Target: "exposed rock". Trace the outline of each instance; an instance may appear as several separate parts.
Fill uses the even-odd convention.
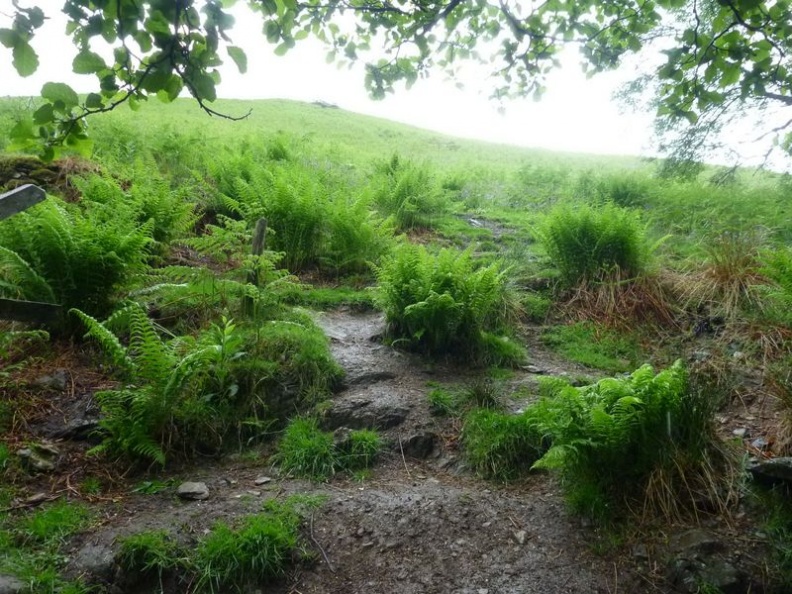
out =
[[[204,500],[209,498],[209,490],[206,484],[202,482],[184,482],[177,489],[177,494],[180,498],[188,500]]]
[[[104,582],[112,582],[115,567],[113,550],[104,544],[96,544],[92,542],[88,542],[74,553],[70,559],[69,568],[69,573],[76,575],[90,575],[92,579],[98,579]]]
[[[383,430],[397,426],[405,420],[409,411],[403,407],[385,404],[375,404],[369,399],[352,399],[338,402],[328,411],[323,423],[326,429],[332,430],[341,427],[347,427],[353,429],[362,429],[367,428]]]
[[[427,431],[423,431],[412,435],[401,441],[400,448],[404,455],[410,457],[420,459],[425,459],[436,453],[439,440],[439,436],[435,433]]]
[[[254,480],[254,484],[257,486],[263,485],[271,482],[273,478],[266,476],[262,476],[260,477],[259,477]]]
[[[714,557],[704,560],[676,559],[672,565],[671,574],[671,580],[678,591],[693,594],[698,593],[702,584],[707,584],[723,594],[744,594],[747,590],[746,585],[749,581],[745,574],[723,559]]]
[[[66,389],[68,382],[68,375],[65,369],[57,369],[54,373],[41,376],[33,381],[33,386],[44,389],[49,389],[58,391],[62,391]]]
[[[680,557],[687,558],[694,558],[700,555],[709,555],[724,550],[726,545],[714,534],[706,530],[700,529],[692,529],[672,536],[670,545],[671,550],[679,554]]]
[[[97,433],[101,411],[91,393],[87,393],[63,406],[60,414],[50,417],[36,430],[40,433],[54,439],[83,440],[93,440],[98,442],[101,436]]]
[[[524,545],[527,539],[527,532],[524,530],[519,530],[514,532],[513,533],[513,537],[516,542],[520,545]]]
[[[735,437],[742,439],[749,437],[749,431],[748,429],[743,427],[744,428],[738,428],[733,430],[732,433]]]
[[[537,375],[543,375],[547,373],[547,371],[534,365],[526,365],[521,368],[529,373]]]
[[[779,457],[766,460],[756,461],[748,466],[748,470],[757,481],[773,484],[786,482],[785,483],[792,484],[792,457]]]
[[[12,576],[0,575],[0,594],[16,594],[20,592],[25,588],[25,584],[16,578]]]
[[[50,472],[55,469],[61,452],[52,444],[42,442],[33,444],[26,448],[21,449],[17,451],[17,455],[31,468],[37,471],[46,472]]]
[[[359,385],[368,385],[384,381],[392,380],[396,378],[396,374],[388,371],[373,371],[361,369],[351,369],[346,371],[345,379],[341,382],[341,389]]]

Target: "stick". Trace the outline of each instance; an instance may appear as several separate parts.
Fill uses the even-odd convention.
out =
[[[406,459],[403,450],[403,449],[400,432],[398,436],[398,437],[401,455],[403,462],[404,467],[408,477],[411,481],[411,475],[408,467],[406,463]]]
[[[319,549],[328,567],[333,574],[335,571],[325,551],[315,537],[313,529],[313,524],[314,514],[312,513],[310,517],[310,537],[313,542]]]

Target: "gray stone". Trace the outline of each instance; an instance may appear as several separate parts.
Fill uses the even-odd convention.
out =
[[[108,582],[112,580],[115,566],[114,563],[114,554],[111,548],[101,544],[96,544],[89,542],[74,553],[70,560],[69,566],[70,572],[76,575],[83,575],[88,574],[94,579],[98,578],[104,582]]]
[[[762,437],[755,439],[751,444],[752,447],[760,451],[766,451],[770,449],[770,443]]]
[[[519,530],[514,532],[513,533],[513,537],[516,542],[520,545],[524,545],[527,539],[527,532],[524,530]]]
[[[401,441],[401,450],[405,456],[420,459],[426,459],[436,452],[439,440],[439,436],[435,433],[427,431],[423,431],[412,435]]]
[[[732,433],[735,437],[742,439],[749,437],[749,430],[746,428],[739,428],[733,430]]]
[[[254,484],[257,486],[263,485],[271,482],[273,478],[266,476],[262,476],[260,477],[259,477],[254,480]]]
[[[180,498],[188,500],[205,500],[209,498],[209,490],[206,484],[202,482],[183,482],[177,489],[177,494]]]
[[[16,453],[28,466],[34,470],[44,472],[50,472],[55,469],[61,452],[54,445],[43,442],[33,444],[26,448],[20,449]]]
[[[399,425],[404,422],[409,412],[408,408],[385,404],[375,405],[371,399],[351,399],[335,403],[328,412],[323,423],[325,428],[331,430],[343,427],[354,429],[376,429],[385,430]]]
[[[547,371],[534,365],[527,365],[521,368],[529,373],[537,375],[543,375],[547,373]]]
[[[792,484],[792,457],[779,457],[766,460],[756,461],[748,466],[748,470],[757,481],[768,483],[785,483]]]
[[[25,584],[13,576],[0,575],[0,594],[16,594],[20,592],[25,588]]]
[[[670,545],[672,550],[677,553],[679,557],[689,559],[722,551],[725,547],[724,543],[714,534],[706,530],[696,528],[674,535],[671,539]]]
[[[65,390],[68,384],[68,376],[66,370],[62,369],[57,369],[54,373],[41,376],[32,382],[34,386],[40,388],[61,391]]]

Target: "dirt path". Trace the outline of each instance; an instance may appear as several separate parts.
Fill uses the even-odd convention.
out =
[[[449,424],[453,421],[431,417],[427,402],[427,382],[461,382],[472,373],[468,370],[431,364],[383,345],[377,339],[384,326],[379,314],[338,311],[319,315],[318,321],[331,339],[333,354],[347,372],[346,388],[335,396],[326,417],[329,427],[379,427],[391,447],[371,476],[360,482],[340,476],[325,485],[277,476],[277,470],[254,460],[229,460],[217,465],[199,467],[177,479],[206,482],[211,494],[207,501],[182,502],[174,497],[172,488],[155,495],[134,494],[104,508],[102,526],[73,544],[73,573],[93,573],[112,583],[112,560],[116,537],[143,530],[166,529],[188,543],[213,525],[258,510],[265,499],[298,493],[324,496],[326,502],[312,515],[307,532],[318,562],[302,569],[273,591],[280,593],[374,593],[543,594],[616,592],[629,578],[612,563],[594,555],[586,543],[592,537],[578,520],[568,517],[553,479],[539,474],[521,483],[507,486],[481,481],[466,472]],[[523,372],[510,381],[516,386],[535,383],[535,374]],[[413,448],[414,435],[431,436],[431,447]],[[533,365],[558,373],[551,359],[534,359]],[[266,474],[273,479],[257,486],[256,479]]]

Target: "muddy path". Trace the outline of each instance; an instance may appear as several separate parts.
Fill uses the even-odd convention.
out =
[[[628,568],[591,552],[592,531],[567,515],[554,479],[540,473],[519,483],[506,485],[479,480],[466,470],[451,420],[431,416],[427,401],[428,385],[461,383],[477,375],[474,370],[430,363],[385,345],[378,339],[385,327],[381,314],[338,311],[318,314],[317,320],[330,339],[334,356],[347,372],[344,389],[335,395],[325,417],[326,428],[379,428],[389,448],[370,476],[357,482],[345,474],[323,484],[281,476],[263,457],[240,456],[186,470],[171,477],[172,485],[184,480],[205,482],[210,491],[208,500],[184,502],[176,497],[174,487],[149,495],[135,493],[101,505],[99,526],[71,543],[70,573],[113,585],[113,592],[137,592],[124,586],[112,561],[119,537],[144,530],[165,529],[185,544],[193,543],[218,521],[232,522],[234,518],[260,510],[264,500],[298,494],[323,496],[324,504],[314,512],[303,530],[316,562],[301,567],[278,586],[265,590],[280,593],[457,593],[461,594],[538,593],[546,594],[616,592],[639,579]],[[530,366],[508,380],[511,387],[534,386],[538,373],[580,373],[535,349]]]

